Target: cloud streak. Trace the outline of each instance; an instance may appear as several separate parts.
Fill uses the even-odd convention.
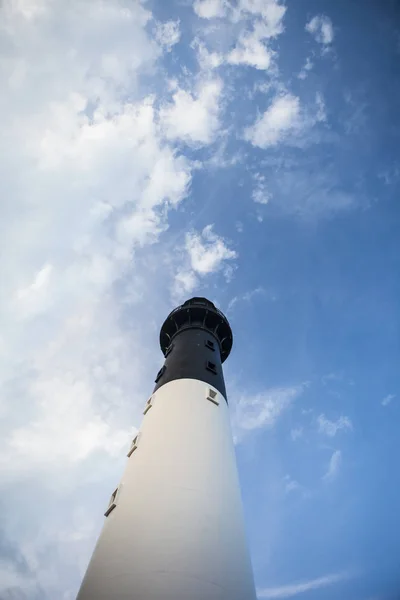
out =
[[[381,401],[381,405],[385,407],[387,406],[395,399],[396,395],[394,394],[388,394],[388,395],[384,397]]]
[[[322,477],[323,481],[328,482],[333,481],[336,477],[340,469],[342,462],[342,452],[339,450],[335,450],[331,456],[329,463],[328,468],[326,472]]]
[[[257,595],[259,599],[270,599],[289,598],[308,592],[331,586],[348,580],[351,576],[348,572],[342,572],[321,577],[307,581],[293,584],[285,585],[278,587],[267,588],[258,590]]]

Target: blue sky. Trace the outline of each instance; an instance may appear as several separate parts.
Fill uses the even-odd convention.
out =
[[[142,409],[162,360],[158,344],[159,327],[169,310],[192,295],[206,295],[226,313],[234,331],[234,348],[225,370],[250,548],[259,598],[395,600],[400,592],[398,425],[400,414],[399,336],[399,259],[400,16],[396,2],[221,0],[123,2],[115,0],[5,0],[0,10],[1,139],[0,144],[1,220],[0,449],[1,488],[0,547],[0,599],[73,600],[102,525],[104,507],[122,472],[130,439],[140,425]]]

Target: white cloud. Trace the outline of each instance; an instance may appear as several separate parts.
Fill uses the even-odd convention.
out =
[[[209,50],[203,42],[196,38],[193,42],[192,46],[196,51],[196,56],[200,67],[203,71],[207,71],[218,68],[224,62],[224,58],[222,54],[218,52],[214,52]]]
[[[271,198],[271,195],[266,190],[264,185],[262,185],[258,184],[253,190],[252,195],[252,199],[258,204],[264,204],[264,205],[268,204]]]
[[[237,258],[237,252],[229,248],[225,240],[214,232],[213,225],[208,225],[199,233],[195,232],[187,233],[185,237],[185,251],[182,263],[175,274],[173,288],[173,296],[176,301],[180,301],[183,296],[193,292],[201,279],[208,275],[222,271],[226,279],[229,279],[232,273],[232,266],[231,261]]]
[[[55,467],[55,463],[66,464],[84,460],[94,451],[106,452],[116,456],[129,444],[129,439],[135,432],[135,428],[112,428],[109,421],[96,412],[92,388],[84,381],[74,381],[68,376],[56,376],[33,382],[31,391],[33,400],[39,408],[37,415],[31,423],[13,430],[8,441],[8,447],[13,453],[13,469],[23,469],[25,464],[27,471],[40,467]],[[0,464],[3,470],[7,468],[6,464]]]
[[[290,434],[292,440],[295,441],[303,436],[303,428],[301,427],[298,427],[291,429]]]
[[[158,60],[177,36],[176,26],[160,29],[159,44],[147,34],[156,28],[150,12],[139,3],[54,1],[6,3],[1,12],[1,35],[5,46],[0,67],[2,95],[0,155],[3,202],[0,223],[0,240],[8,260],[1,263],[1,308],[0,377],[1,387],[0,478],[9,498],[3,512],[5,530],[0,532],[16,541],[25,557],[33,556],[34,585],[41,590],[40,598],[74,597],[101,523],[102,497],[105,501],[121,470],[129,438],[139,424],[150,381],[158,366],[157,336],[151,326],[155,314],[167,314],[169,282],[163,281],[163,253],[151,246],[168,227],[169,213],[185,199],[191,180],[191,164],[162,134],[155,97],[142,92],[142,76],[148,82],[158,74]],[[70,553],[57,536],[63,526],[71,534],[74,509],[78,503],[93,526],[84,545],[77,541]],[[14,585],[12,575],[0,577],[0,596],[6,597],[6,589]],[[43,548],[37,543],[45,528],[50,529]],[[37,598],[34,590],[29,589],[29,598]],[[157,266],[149,269],[143,258]],[[37,501],[26,503],[26,497],[35,497]]]
[[[342,454],[340,450],[335,450],[332,455],[329,462],[328,468],[322,479],[328,482],[334,480],[337,475],[339,471],[342,461]]]
[[[283,32],[283,18],[286,11],[286,7],[280,3],[280,0],[239,0],[236,10],[234,8],[233,19],[237,20],[250,14],[256,17],[262,17],[257,21],[255,26],[256,34],[260,39],[272,38],[276,37]]]
[[[305,383],[296,386],[279,388],[272,388],[264,391],[253,396],[239,396],[233,410],[233,416],[235,435],[237,440],[247,432],[264,428],[270,428],[274,426],[278,420],[290,407],[295,399],[302,394],[307,384]]]
[[[205,168],[214,169],[225,169],[230,168],[238,164],[243,158],[243,154],[240,150],[232,153],[228,147],[226,134],[228,133],[226,129],[218,142],[209,154],[210,158],[202,162],[202,166]]]
[[[342,582],[349,579],[350,575],[347,573],[337,573],[302,582],[276,587],[257,590],[257,594],[258,598],[267,598],[271,599],[278,598],[289,598],[304,593],[330,586],[331,585]]]
[[[253,177],[256,183],[254,188],[252,192],[252,198],[256,203],[265,205],[268,204],[271,198],[271,194],[268,192],[266,182],[265,184],[266,179],[265,176],[257,172]]]
[[[52,265],[46,264],[37,274],[34,279],[33,283],[26,288],[18,291],[17,294],[18,298],[22,298],[33,293],[35,293],[42,288],[46,287],[49,281],[52,269]]]
[[[18,289],[15,295],[16,303],[16,308],[21,318],[32,317],[33,315],[45,312],[49,305],[49,299],[48,288],[53,268],[51,264],[46,264],[36,274],[32,283],[26,287]]]
[[[169,85],[157,61],[179,40],[178,22],[157,24],[140,2],[21,0],[5,3],[0,26],[4,45],[0,69],[2,95],[0,155],[3,202],[0,237],[6,261],[2,261],[0,365],[1,397],[0,478],[7,489],[7,502],[3,512],[5,528],[20,543],[25,558],[31,562],[41,598],[73,598],[101,523],[102,505],[123,467],[123,449],[139,423],[149,384],[161,358],[157,348],[157,318],[167,313],[170,283],[165,273],[165,240],[170,212],[183,202],[190,187],[193,165],[173,143],[176,139],[199,145],[213,142],[219,130],[222,81],[201,79],[193,88],[187,72],[185,90],[174,89],[172,101],[158,109],[160,99],[151,94],[151,81],[159,92]],[[237,253],[210,227],[187,236],[183,269],[175,278],[185,293],[217,271],[227,278]],[[245,423],[249,430],[274,423],[297,392],[273,396],[281,408],[272,407],[268,392],[251,402]],[[281,27],[275,3],[257,3],[264,22],[255,31],[261,41],[278,34]],[[203,59],[211,69],[219,66],[222,54],[210,51]],[[214,10],[225,3],[197,2],[200,11]],[[12,577],[0,576],[0,596],[5,586],[15,585]],[[83,527],[75,524],[77,502],[82,512]],[[19,514],[20,525],[16,524],[13,515]]]
[[[386,166],[383,170],[378,173],[378,177],[388,186],[395,184],[399,180],[400,176],[400,164],[394,162],[394,164]]]
[[[239,38],[238,42],[234,49],[229,52],[227,56],[227,63],[234,65],[247,65],[260,70],[267,70],[271,65],[273,53],[267,46],[263,44],[257,32],[244,32]]]
[[[297,481],[293,479],[288,475],[286,475],[283,479],[283,485],[285,493],[285,494],[289,494],[289,493],[294,491],[298,491],[302,489],[302,487]]]
[[[284,139],[289,133],[299,128],[300,124],[300,105],[299,98],[289,94],[281,96],[277,96],[262,116],[258,118],[254,125],[246,129],[244,136],[246,140],[251,142],[255,146],[262,148],[273,146]]]
[[[175,274],[174,280],[173,291],[173,296],[179,301],[183,297],[191,294],[196,287],[198,283],[198,279],[194,271],[190,269],[183,269]]]
[[[161,22],[156,24],[155,37],[158,42],[169,51],[170,51],[172,47],[179,42],[180,38],[180,25],[179,21],[171,21],[173,20],[162,23]]]
[[[229,248],[226,244],[223,238],[214,233],[212,224],[205,227],[200,235],[196,233],[188,233],[186,236],[186,249],[189,255],[191,267],[196,274],[203,275],[218,271],[224,266],[225,261],[237,258],[237,253]]]
[[[283,32],[283,19],[286,9],[279,1],[273,0],[266,1],[262,0],[240,0],[237,6],[233,11],[233,20],[238,21],[251,15],[256,18],[251,29],[245,28],[240,33],[237,44],[227,55],[227,62],[234,65],[247,65],[260,70],[267,70],[274,66],[273,61],[275,54],[267,45],[266,40],[276,37]]]
[[[323,122],[327,120],[325,102],[323,97],[321,93],[317,91],[316,98],[316,105],[317,109],[316,113],[315,118],[317,122]]]
[[[306,60],[306,61],[298,75],[298,78],[302,80],[306,79],[307,76],[314,66],[314,64],[308,56]]]
[[[0,558],[0,589],[11,590],[17,590],[15,594],[23,593],[22,599],[27,598],[35,597],[36,586],[35,577],[31,574],[26,572],[22,569],[18,569],[17,565],[12,563],[4,558]],[[3,596],[4,599],[9,598],[17,598],[22,596],[13,595],[7,596]]]
[[[39,16],[46,12],[47,0],[15,0],[10,7],[10,9],[27,20],[29,20]]]
[[[324,414],[320,414],[317,419],[319,432],[326,435],[330,437],[334,437],[338,431],[352,430],[353,426],[351,421],[349,417],[345,416],[340,416],[336,421],[332,421],[326,418]]]
[[[240,0],[236,3],[230,3],[223,0],[197,0],[194,4],[194,10],[200,16],[208,19],[227,16],[222,26],[226,34],[222,36],[223,43],[214,44],[214,49],[207,48],[200,39],[196,38],[194,44],[198,46],[197,57],[201,68],[205,70],[213,69],[225,63],[237,66],[248,66],[261,70],[267,70],[272,74],[276,74],[276,66],[274,62],[275,53],[268,45],[268,40],[276,37],[283,32],[283,19],[286,9],[278,0]],[[211,37],[206,31],[206,36],[209,42]]]
[[[334,38],[334,32],[331,19],[324,15],[317,15],[312,18],[305,26],[306,31],[313,35],[317,42],[324,45],[328,45],[331,44]]]
[[[195,0],[193,6],[195,13],[200,17],[206,19],[210,19],[224,16],[226,11],[226,4],[224,0]]]
[[[178,89],[173,95],[173,102],[162,107],[160,111],[160,119],[162,127],[168,139],[175,140],[181,140],[189,144],[210,144],[216,137],[219,127],[220,100],[222,91],[222,82],[218,78],[210,81],[200,82],[197,86],[195,95],[183,89]]]
[[[246,302],[244,303],[249,303],[257,296],[262,295],[266,295],[266,290],[260,286],[241,295],[233,297],[230,301],[227,308],[227,313],[231,312],[235,306],[239,303]],[[270,300],[275,300],[275,296],[271,296]]]
[[[279,204],[275,203],[276,207],[285,214],[291,214],[309,220],[325,218],[340,211],[348,210],[357,205],[357,199],[355,195],[345,190],[338,181],[335,171],[328,167],[324,170],[310,169],[310,164],[307,168],[299,168],[298,164],[293,163],[287,168],[284,164],[265,170],[271,195],[271,202],[279,197]],[[299,143],[300,148],[307,142],[307,137],[303,135],[303,143],[301,136],[294,137],[289,140],[293,144]]]
[[[382,406],[388,406],[396,396],[395,394],[389,394],[383,398],[381,402]]]
[[[235,40],[235,45],[227,53],[215,52],[205,48],[201,41],[199,46],[198,59],[202,68],[214,68],[225,62],[232,65],[246,65],[261,70],[270,70],[274,67],[273,60],[275,54],[268,45],[268,40],[276,37],[283,32],[283,19],[286,9],[278,0],[241,0],[234,5],[222,0],[197,0],[194,4],[194,10],[200,16],[207,19],[228,16],[228,21],[224,23],[234,34],[229,37]]]
[[[193,6],[195,13],[200,17],[206,19],[221,18],[227,16],[230,21],[234,23],[247,20],[249,16],[256,19],[254,28],[258,29],[256,36],[260,39],[272,38],[277,36],[283,32],[283,18],[287,8],[281,4],[280,0],[240,0],[236,3],[231,3],[225,0],[195,0]]]

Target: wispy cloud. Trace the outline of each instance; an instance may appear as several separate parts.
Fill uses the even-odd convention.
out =
[[[241,295],[233,297],[229,303],[227,309],[227,313],[231,312],[237,304],[242,302],[247,303],[251,302],[254,298],[261,295],[262,296],[267,294],[266,290],[260,286]],[[272,295],[269,299],[273,300],[276,298]]]
[[[327,120],[326,109],[325,102],[323,96],[320,92],[316,92],[316,111],[315,120],[318,122],[323,122]]]
[[[196,55],[200,68],[204,71],[210,71],[219,67],[224,61],[223,55],[219,52],[209,50],[206,46],[204,42],[197,38],[195,38],[190,46],[196,51]]]
[[[302,486],[295,480],[289,475],[286,475],[283,479],[283,485],[285,493],[285,494],[289,494],[290,492],[297,491],[302,489]]]
[[[266,110],[257,118],[253,124],[244,130],[244,139],[254,146],[264,149],[277,146],[279,144],[284,144],[292,146],[302,146],[312,143],[319,138],[317,134],[313,140],[314,128],[327,120],[326,110],[324,98],[320,92],[316,93],[314,105],[301,105],[299,97],[285,91],[281,91],[275,96]]]
[[[164,23],[157,23],[155,31],[155,37],[159,44],[163,47],[169,52],[175,44],[179,42],[180,36],[179,21],[169,21]]]
[[[288,598],[307,592],[330,586],[348,580],[351,576],[348,572],[334,574],[328,575],[307,581],[298,583],[269,588],[261,589],[256,592],[259,599],[264,598],[270,599],[279,598]]]
[[[317,419],[319,432],[328,436],[329,437],[333,437],[340,431],[352,430],[353,428],[352,422],[348,416],[340,416],[336,421],[330,420],[323,414],[320,414]]]
[[[266,177],[260,173],[256,173],[254,176],[255,186],[251,195],[255,203],[267,205],[270,200],[271,196],[267,189]]]
[[[203,229],[200,233],[192,231],[187,233],[185,237],[185,251],[183,263],[179,268],[174,278],[173,293],[175,299],[179,300],[181,296],[192,292],[198,283],[199,279],[207,275],[221,271],[228,280],[232,273],[232,266],[231,261],[237,258],[237,252],[228,247],[228,244],[224,238],[215,233],[212,223]]]
[[[385,407],[386,406],[387,406],[395,399],[396,395],[394,394],[388,394],[388,395],[384,397],[381,401],[381,405]]]
[[[305,80],[310,72],[314,66],[314,64],[311,59],[307,57],[306,61],[298,75],[298,79]]]
[[[193,8],[198,17],[208,20],[227,17],[225,22],[229,23],[235,33],[235,44],[224,54],[218,53],[218,57],[200,42],[199,49],[203,56],[199,58],[199,62],[211,62],[209,66],[216,66],[215,61],[219,64],[225,63],[237,66],[245,65],[260,70],[267,70],[271,71],[275,68],[274,59],[277,52],[271,49],[268,43],[271,38],[275,38],[284,31],[283,20],[287,8],[277,0],[270,0],[266,2],[243,0],[233,3],[223,0],[195,0]]]
[[[271,160],[271,168],[265,170],[271,195],[270,206],[285,214],[296,215],[303,219],[310,220],[328,218],[340,212],[349,210],[357,206],[359,199],[358,195],[342,187],[337,174],[333,168],[327,167],[323,172],[313,169],[309,172],[301,162],[289,165],[280,164],[274,165]],[[290,143],[306,143],[306,137],[291,136]]]
[[[294,386],[278,388],[272,388],[252,396],[241,396],[236,404],[233,417],[236,439],[240,439],[245,433],[260,429],[273,427],[281,416],[289,409],[294,400],[302,394],[308,383],[304,383]]]
[[[244,138],[252,143],[252,145],[264,148],[275,145],[287,136],[291,132],[300,127],[300,103],[299,98],[290,94],[276,97],[262,116],[258,118],[254,125],[246,129],[244,134]]]
[[[256,28],[252,32],[244,31],[239,38],[237,45],[227,56],[227,62],[233,65],[248,65],[260,70],[265,70],[269,69],[272,63],[273,53],[263,42]]]
[[[303,427],[297,427],[291,429],[290,434],[292,440],[295,441],[303,436],[304,430],[303,432]]]
[[[329,462],[328,468],[322,479],[327,482],[332,481],[337,475],[339,471],[342,461],[342,454],[340,450],[335,450],[332,455]]]
[[[305,26],[306,31],[313,35],[317,42],[324,45],[328,45],[332,43],[334,38],[334,32],[332,22],[330,18],[324,15],[317,15],[312,18]]]

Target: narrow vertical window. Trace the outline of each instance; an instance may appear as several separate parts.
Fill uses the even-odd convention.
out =
[[[140,433],[138,433],[134,438],[132,441],[131,445],[127,454],[127,455],[129,458],[136,449],[137,449],[140,439]]]
[[[159,371],[157,374],[155,381],[155,383],[159,383],[158,382],[165,372],[166,371],[166,367],[164,364],[163,366]]]
[[[209,349],[213,351],[215,350],[215,344],[212,340],[208,339],[206,340],[205,341],[205,346]]]
[[[147,413],[153,405],[153,396],[151,396],[147,401],[144,409],[143,414],[146,415]]]
[[[207,361],[206,364],[206,369],[213,373],[213,374],[217,374],[217,369],[216,364],[210,361]]]
[[[117,505],[118,495],[119,495],[120,487],[117,487],[112,494],[110,498],[108,506],[106,511],[104,514],[107,518],[112,511]]]

